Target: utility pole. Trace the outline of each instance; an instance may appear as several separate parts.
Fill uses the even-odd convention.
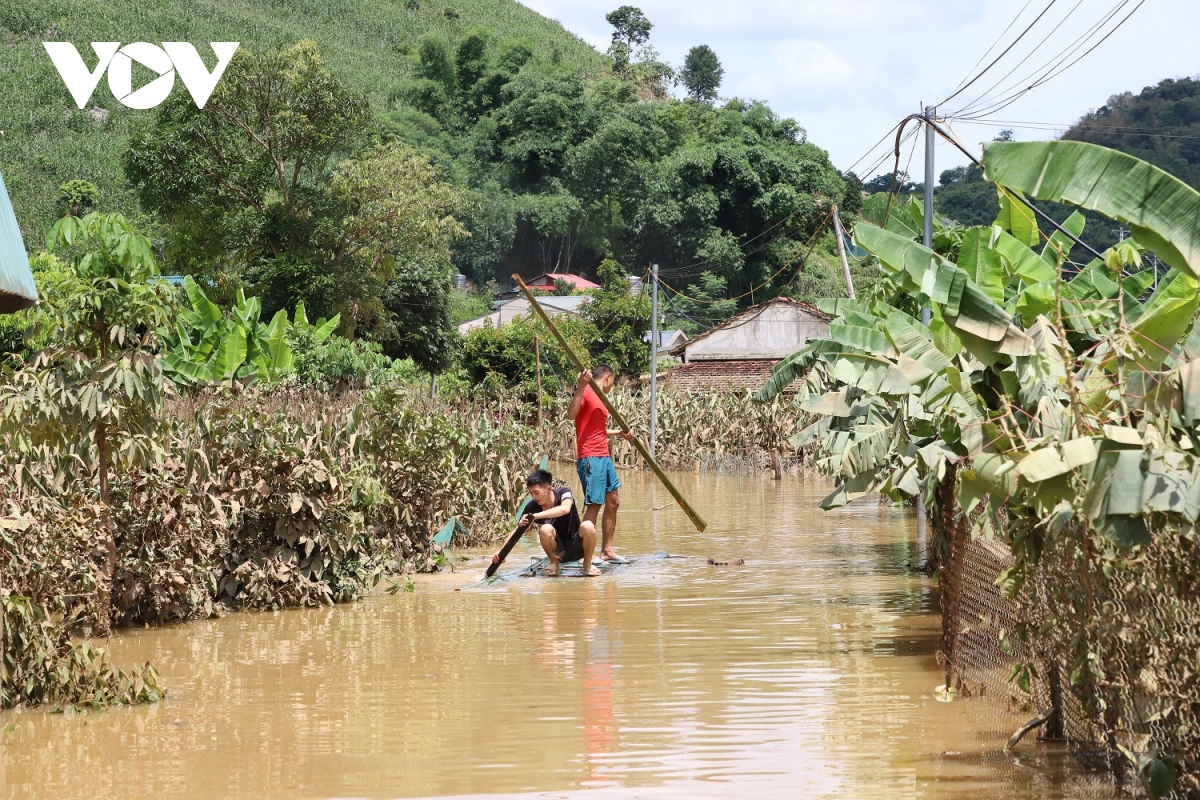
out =
[[[935,166],[935,151],[936,135],[933,126],[926,123],[925,130],[925,174],[924,197],[924,220],[923,243],[926,247],[932,249],[933,245],[933,190]],[[924,106],[924,118],[927,123],[934,120],[935,108],[931,106]],[[928,326],[931,320],[931,310],[923,307],[921,317],[924,324]]]
[[[837,206],[835,205],[832,213],[839,254],[843,270],[844,278],[849,298],[853,300],[856,296],[849,267],[844,241],[844,234]]]
[[[540,337],[535,335],[535,366],[537,393],[537,424],[540,431],[543,422],[542,409],[542,388],[540,366]]]
[[[932,125],[936,109],[932,106],[923,106],[923,114],[925,122],[925,167],[923,245],[928,248],[933,249],[933,191],[935,167],[935,153],[936,133]],[[924,569],[927,563],[927,512],[922,495],[917,496],[917,568]],[[921,311],[921,320],[927,328],[930,324],[932,317],[931,308],[923,307]]]
[[[651,264],[652,300],[651,364],[650,375],[650,397],[649,438],[648,445],[651,456],[656,457],[657,398],[657,368],[658,350],[660,337],[658,311],[658,264]]]

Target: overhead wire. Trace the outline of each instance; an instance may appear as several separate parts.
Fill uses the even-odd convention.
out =
[[[1004,96],[995,99],[982,106],[977,104],[985,102],[985,94],[948,116],[958,118],[976,118],[993,114],[1011,105],[1025,95],[1065,72],[1095,50],[1123,26],[1146,1],[1141,0],[1122,18],[1081,54],[1068,61],[1133,0],[1121,0],[1112,9],[1054,58],[1032,71],[1028,75],[1001,92]],[[1014,87],[1027,81],[1033,81],[1020,89]]]
[[[690,296],[662,280],[660,273],[659,284],[668,287],[678,295],[692,302],[710,305],[718,303],[740,300],[771,285],[778,276],[796,262],[804,246],[809,246],[809,250],[805,257],[805,261],[813,249],[818,238],[833,217],[833,206],[823,220],[806,242],[798,249],[797,253],[761,284],[734,297],[716,300],[695,298]]]
[[[969,78],[971,74],[987,57],[1003,39],[1024,13],[1033,0],[1026,0],[1026,2],[992,44],[968,70],[964,76],[955,87],[955,90],[960,89],[965,81]]]
[[[985,90],[978,95],[983,98],[987,96],[1010,77],[1024,64],[1037,53],[1046,42],[1070,19],[1072,14],[1077,10],[1084,0],[1076,0],[1075,4],[1049,31],[1040,41],[1001,77]]]
[[[944,105],[956,97],[976,82],[1011,51],[1029,32],[1055,4],[1058,0],[1050,0],[1046,7],[1034,19],[1001,53],[972,79],[938,104],[937,106]]]
[[[1053,57],[1000,92],[1004,97],[987,101],[987,93],[983,93],[965,106],[954,112],[953,116],[964,116],[969,113],[981,113],[1016,96],[1021,96],[1047,80],[1047,76],[1083,47],[1132,0],[1120,0],[1111,9]],[[1028,86],[1022,86],[1030,81],[1034,82]]]
[[[1058,132],[1068,130],[1078,123],[1024,122],[987,119],[949,118],[961,124],[980,125],[999,128],[1008,128]],[[1118,135],[1143,136],[1172,139],[1200,139],[1200,134],[1180,134],[1160,133],[1139,128],[1135,126],[1114,126],[1088,125],[1088,131],[1105,131],[1114,132]]]

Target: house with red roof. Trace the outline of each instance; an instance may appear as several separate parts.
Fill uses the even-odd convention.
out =
[[[580,276],[566,273],[545,273],[525,282],[531,289],[554,290],[556,280],[564,280],[573,285],[575,291],[579,291],[602,288],[599,285]]]

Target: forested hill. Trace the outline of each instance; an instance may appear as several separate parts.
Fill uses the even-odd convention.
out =
[[[1152,163],[1200,190],[1200,79],[1166,79],[1136,95],[1128,92],[1112,96],[1104,106],[1086,114],[1060,138],[1090,142],[1122,151]],[[959,167],[942,173],[935,191],[935,207],[940,214],[966,225],[989,224],[999,212],[995,188],[984,182],[980,170],[973,167]],[[1101,252],[1117,242],[1121,227],[1090,211],[1084,213],[1087,223],[1082,239]],[[1043,204],[1047,211],[1061,221],[1075,209]]]
[[[88,63],[94,62],[90,41],[190,41],[211,66],[208,41],[239,41],[244,48],[255,50],[291,45],[302,39],[315,39],[323,58],[340,81],[368,96],[374,109],[385,110],[399,86],[411,77],[412,56],[424,34],[436,34],[455,44],[476,26],[486,26],[497,38],[524,41],[534,62],[554,62],[584,73],[596,73],[607,63],[602,54],[558,24],[511,0],[140,0],[136,3],[98,3],[93,0],[42,0],[0,4],[0,165],[28,244],[36,250],[56,212],[57,187],[69,180],[89,180],[99,188],[102,208],[137,215],[137,202],[124,177],[120,164],[133,126],[146,121],[153,112],[129,110],[114,100],[102,78],[86,111],[77,109],[43,48],[42,41],[72,41]],[[177,80],[175,92],[184,91]]]
[[[1089,142],[1120,150],[1152,163],[1200,190],[1200,79],[1184,78],[1165,80],[1135,95],[1127,92],[1111,97],[1104,106],[1086,115],[1064,134],[1062,138]]]

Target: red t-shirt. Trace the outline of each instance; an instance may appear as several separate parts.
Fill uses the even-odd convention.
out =
[[[607,419],[609,414],[607,409],[590,386],[586,386],[582,394],[580,407],[575,420],[577,452],[577,458],[610,456],[607,433]]]

